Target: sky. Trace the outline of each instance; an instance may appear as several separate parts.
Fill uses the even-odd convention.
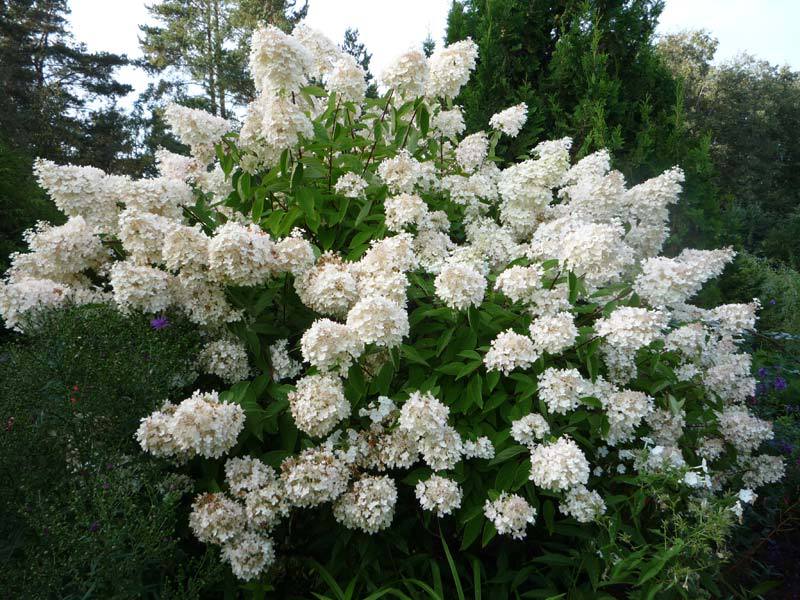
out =
[[[667,0],[658,31],[668,33],[686,29],[706,28],[720,41],[716,61],[727,60],[744,51],[774,63],[800,69],[800,0]],[[347,27],[359,28],[361,40],[372,54],[371,70],[377,76],[391,59],[411,46],[422,42],[429,34],[440,44],[444,34],[446,18],[451,0],[309,0],[308,25],[323,32],[336,42],[340,42]],[[123,53],[132,58],[141,56],[138,45],[139,25],[149,20],[145,0],[70,0],[72,30],[77,40],[86,43],[90,50]],[[140,70],[129,67],[120,71],[119,79],[134,86],[135,90],[124,103],[129,104],[147,84],[147,76]]]

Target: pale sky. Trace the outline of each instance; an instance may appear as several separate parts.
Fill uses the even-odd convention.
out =
[[[706,28],[720,41],[716,60],[727,60],[745,51],[774,63],[789,65],[800,70],[800,0],[667,0],[658,31],[665,33],[686,29]],[[391,59],[412,45],[421,43],[430,33],[439,45],[444,35],[446,16],[452,0],[310,0],[307,22],[339,44],[347,27],[359,28],[361,40],[372,54],[371,71],[377,76]],[[138,25],[147,21],[146,0],[70,0],[72,29],[76,39],[87,44],[90,50],[124,53],[133,58],[140,56],[138,45]],[[147,77],[142,71],[130,67],[120,71],[120,79],[135,86],[137,93],[146,87]]]

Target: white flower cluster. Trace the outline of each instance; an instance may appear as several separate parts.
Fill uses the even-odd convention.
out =
[[[338,377],[328,374],[306,375],[298,381],[295,390],[289,393],[288,398],[292,416],[298,428],[309,435],[317,437],[326,435],[342,420],[349,416],[351,409],[350,404],[345,397],[342,382]]]
[[[200,360],[203,370],[207,373],[215,375],[228,383],[235,383],[247,379],[251,372],[247,351],[245,347],[241,342],[229,339],[220,339],[205,345],[200,354]]]
[[[236,443],[238,437],[244,427],[244,412],[240,405],[220,401],[218,392],[197,392],[176,406],[168,402],[158,411],[143,419],[136,433],[136,437],[143,449],[157,456],[172,457],[183,459],[198,455],[208,458],[218,458],[230,450]]]
[[[455,481],[434,474],[426,480],[422,480],[417,483],[415,489],[415,494],[423,509],[434,512],[438,516],[444,516],[450,514],[456,509],[460,507],[462,499],[462,491]]]
[[[221,492],[201,494],[195,499],[189,519],[189,526],[200,541],[221,546],[223,559],[230,564],[233,572],[240,579],[251,580],[256,578],[275,561],[274,544],[268,532],[284,517],[288,515],[288,507],[283,498],[282,485],[274,470],[259,460],[248,456],[240,459],[231,459],[226,462],[225,469],[226,480],[234,499]]]
[[[486,500],[484,507],[484,514],[494,525],[498,533],[502,535],[509,535],[516,539],[523,539],[526,535],[527,525],[535,522],[536,510],[522,497],[516,494],[509,494],[504,492],[494,501]]]
[[[527,119],[527,106],[524,102],[513,106],[493,115],[490,119],[489,123],[492,128],[505,134],[511,137],[516,137],[524,125]]]
[[[369,534],[373,534],[390,526],[394,515],[395,506],[397,499],[397,490],[394,481],[387,476],[365,477],[355,482],[350,490],[344,493],[336,502],[333,509],[334,515],[338,522],[350,529],[359,529]]]
[[[545,443],[534,446],[531,452],[531,472],[530,479],[539,487],[555,491],[567,490],[578,485],[585,485],[588,481],[590,468],[587,459],[576,443],[570,437],[563,436],[551,443]]]
[[[232,123],[223,118],[212,115],[203,110],[188,108],[171,102],[165,110],[164,116],[167,123],[180,140],[183,143],[191,147],[192,153],[196,158],[207,163],[213,159],[214,153],[214,145],[219,142],[224,135],[233,129]]]

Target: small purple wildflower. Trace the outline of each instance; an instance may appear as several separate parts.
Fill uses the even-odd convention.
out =
[[[775,379],[774,383],[774,387],[776,391],[781,391],[785,390],[788,386],[788,385],[785,379],[779,376]]]
[[[771,299],[769,302],[770,305],[775,305],[776,303],[776,299]]]
[[[767,370],[765,367],[762,367],[758,369],[757,373],[758,377],[762,378],[766,376],[768,371]]]
[[[161,330],[166,328],[170,326],[169,319],[164,315],[162,315],[151,319],[150,324],[151,328],[155,330]]]
[[[108,482],[104,482],[102,485],[102,489],[106,490],[110,489],[110,485]]]
[[[100,525],[98,521],[93,521],[89,526],[89,531],[92,532],[96,532],[100,529]]]

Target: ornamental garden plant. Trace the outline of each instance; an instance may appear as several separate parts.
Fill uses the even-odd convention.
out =
[[[189,526],[198,541],[215,548],[247,595],[312,593],[308,569],[317,569],[337,597],[346,597],[337,579],[366,596],[464,597],[465,589],[493,597],[697,597],[718,595],[716,576],[731,528],[749,516],[761,488],[782,479],[784,460],[763,450],[773,426],[749,413],[746,400],[756,392],[750,356],[738,347],[755,325],[758,302],[699,308],[689,302],[735,256],[732,250],[685,250],[675,257],[662,256],[671,205],[679,201],[683,174],[677,167],[638,185],[628,185],[605,151],[574,158],[569,138],[541,142],[514,163],[504,163],[493,153],[501,136],[516,137],[528,115],[524,103],[494,114],[483,131],[467,135],[456,97],[478,61],[476,45],[468,39],[438,50],[429,58],[415,48],[400,56],[382,73],[382,97],[367,100],[365,74],[354,60],[317,32],[300,24],[290,36],[271,26],[253,35],[249,66],[258,92],[239,125],[194,109],[170,105],[166,118],[191,155],[159,152],[160,177],[135,180],[94,169],[37,161],[37,177],[68,221],[59,227],[41,224],[27,234],[29,252],[15,255],[0,292],[0,311],[7,327],[23,332],[42,307],[100,303],[159,317],[181,311],[205,338],[197,367],[211,377],[188,398],[161,398],[161,408],[142,419],[135,437],[142,450],[194,478]]]

